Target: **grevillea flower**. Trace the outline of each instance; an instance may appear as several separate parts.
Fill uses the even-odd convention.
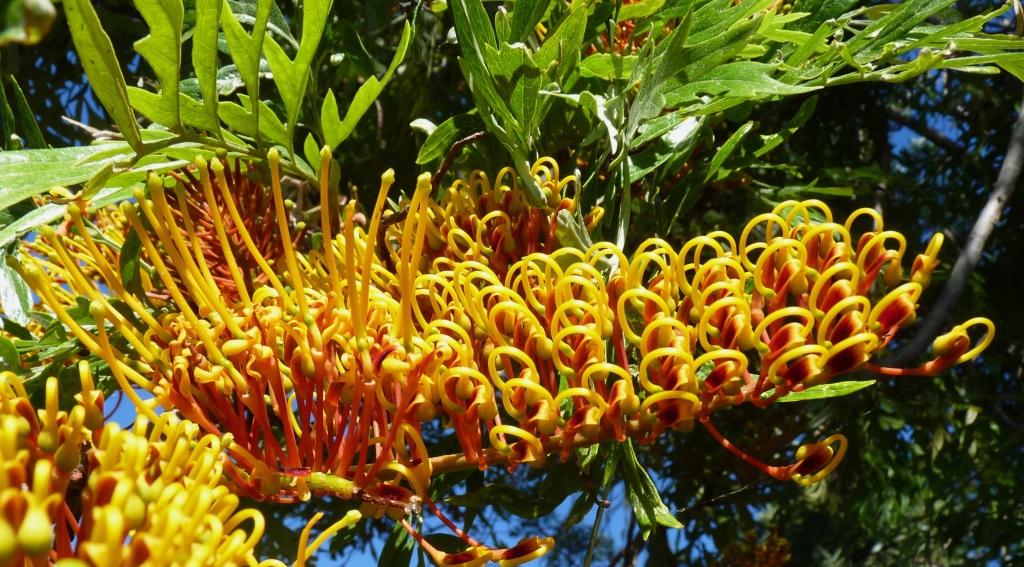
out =
[[[319,245],[309,247],[290,223],[274,150],[268,158],[270,188],[232,196],[227,183],[256,166],[198,159],[194,168],[150,181],[120,208],[155,275],[140,295],[118,284],[109,253],[94,253],[95,269],[110,291],[138,314],[134,322],[102,299],[96,279],[88,279],[66,250],[95,248],[78,207],[68,210],[78,234],[42,231],[52,254],[42,259],[26,255],[17,270],[86,347],[101,356],[144,417],[158,424],[157,408],[175,409],[202,432],[218,440],[223,474],[240,494],[283,502],[327,493],[363,501],[362,514],[396,516],[414,533],[404,516],[428,507],[465,541],[470,551],[450,556],[423,545],[444,565],[517,564],[549,551],[551,540],[529,539],[507,550],[491,549],[458,530],[428,497],[431,477],[451,470],[497,465],[543,467],[553,454],[566,460],[573,449],[608,439],[650,441],[668,430],[690,431],[699,421],[727,450],[776,478],[812,485],[834,470],[846,452],[846,439],[837,434],[799,448],[793,464],[773,466],[760,462],[723,437],[710,421],[715,411],[747,403],[760,407],[862,367],[914,318],[917,300],[928,281],[941,239],[934,239],[905,282],[900,265],[907,248],[902,236],[880,227],[857,235],[853,226],[861,211],[840,225],[822,202],[787,202],[752,220],[737,238],[721,232],[695,237],[677,250],[662,239],[645,240],[631,256],[603,241],[585,250],[560,246],[559,212],[575,213],[576,203],[562,193],[575,179],[561,177],[554,161],[544,158],[532,170],[548,197],[549,210],[527,207],[511,169],[490,179],[478,171],[432,200],[430,175],[423,175],[392,217],[383,212],[394,174],[386,172],[366,231],[355,223],[357,202],[339,209],[336,183],[329,180],[330,153],[323,151]],[[974,318],[935,342],[935,360],[903,374],[933,374],[976,355],[992,340],[992,323]],[[90,297],[95,328],[86,328],[70,317],[54,287],[54,268],[73,294]],[[454,455],[431,455],[422,435],[422,424],[435,421],[454,431],[461,450]],[[244,215],[269,192],[273,207],[255,226]],[[970,328],[986,327],[986,338],[972,346]],[[602,213],[596,208],[583,221],[592,228]],[[133,389],[149,390],[153,400],[142,402]],[[112,343],[112,330],[127,342]],[[188,192],[208,197],[190,202]]]

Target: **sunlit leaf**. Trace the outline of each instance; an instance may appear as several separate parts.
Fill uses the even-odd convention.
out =
[[[88,0],[67,0],[63,4],[76,51],[89,78],[91,87],[120,130],[128,144],[137,151],[141,149],[142,142],[134,113],[130,106],[125,82],[110,40],[102,28],[95,10]]]
[[[137,8],[150,28],[150,34],[135,43],[135,50],[146,59],[155,74],[160,86],[160,103],[152,108],[156,115],[146,115],[153,121],[173,129],[180,129],[180,118],[178,110],[178,86],[180,74],[181,31],[184,12],[182,0],[134,0]]]

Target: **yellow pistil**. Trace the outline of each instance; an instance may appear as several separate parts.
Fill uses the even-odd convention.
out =
[[[367,238],[367,245],[363,260],[363,277],[369,281],[372,268],[374,253],[376,249],[378,233],[381,221],[383,208],[387,200],[387,195],[390,187],[394,182],[394,172],[391,168],[381,175],[381,185],[375,205]],[[363,313],[367,312],[369,303],[369,285],[362,285],[360,291],[360,296],[359,300]],[[390,254],[390,249],[386,253]]]
[[[336,260],[334,252],[334,242],[331,227],[331,220],[335,210],[332,206],[336,201],[330,190],[330,173],[332,160],[330,148],[326,146],[321,150],[320,207],[322,236],[322,241],[324,249],[324,257],[327,267],[329,280],[336,296],[341,297],[340,277],[338,273]]]
[[[233,365],[222,353],[211,335],[206,321],[201,322],[174,282],[167,267],[142,224],[134,207],[131,203],[126,202],[121,204],[121,209],[138,235],[155,268],[182,314],[192,327],[207,351],[207,356],[211,362],[226,369],[234,382],[240,393],[247,393],[249,388],[244,379]]]
[[[202,296],[193,296],[198,303],[203,295],[205,299],[201,304],[213,309],[219,316],[235,339],[244,339],[244,333],[238,326],[224,304],[222,295],[217,288],[204,259],[187,211],[187,207],[182,207],[182,213],[186,228],[193,242],[192,247],[196,252],[199,266],[189,252],[189,247],[184,241],[167,201],[162,181],[154,175],[150,175],[149,187],[156,210],[166,223],[166,227],[161,227],[155,218],[150,217],[151,222],[164,243],[173,263],[177,265],[184,281],[186,273]],[[144,211],[148,212],[148,203],[144,199],[139,201]],[[176,251],[165,238],[168,233]]]
[[[218,179],[218,187],[227,207],[230,216],[238,232],[250,253],[268,279],[271,285],[277,292],[283,301],[285,309],[290,313],[294,313],[294,307],[290,298],[277,276],[252,240],[236,207],[224,174],[224,167],[218,159],[214,159],[210,165]]]
[[[119,277],[115,276],[112,268],[95,243],[85,225],[79,207],[73,204],[68,206],[67,212],[72,218],[87,249],[95,260],[99,269],[116,297],[126,303],[160,339],[168,343],[172,340],[171,336],[156,320],[134,295],[128,293],[122,285]]]
[[[280,181],[279,165],[280,157],[276,148],[267,153],[271,172],[272,188],[278,225],[278,229],[283,246],[286,263],[299,308],[299,312],[307,328],[312,334],[314,348],[321,349],[322,341],[320,330],[310,313],[300,270],[297,262],[291,240],[286,211],[284,205],[282,189]],[[322,205],[322,210],[327,206],[325,201]]]

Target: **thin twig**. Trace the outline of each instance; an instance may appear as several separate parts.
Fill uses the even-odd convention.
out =
[[[993,190],[977,219],[965,244],[951,272],[946,285],[928,317],[923,321],[914,337],[902,348],[893,355],[882,360],[883,365],[890,367],[903,367],[917,359],[928,347],[943,328],[979,261],[986,242],[999,222],[1003,213],[1018,184],[1024,159],[1024,99],[1011,138],[1010,143]]]
[[[889,107],[885,107],[885,113],[887,118],[902,126],[907,127],[947,153],[952,157],[963,160],[965,163],[969,161],[970,155],[964,148],[954,141],[937,130],[924,123],[916,121],[897,110]]]
[[[432,189],[435,193],[439,187],[441,182],[457,156],[464,146],[472,142],[485,136],[486,132],[480,131],[472,134],[462,139],[455,142],[437,171],[431,181],[432,185]]]

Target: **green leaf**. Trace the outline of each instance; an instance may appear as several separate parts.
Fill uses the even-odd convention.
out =
[[[259,91],[260,66],[264,40],[273,0],[257,0],[256,13],[253,19],[253,29],[251,37],[245,30],[232,10],[225,10],[222,16],[222,27],[231,56],[245,84],[250,100],[260,100]],[[262,147],[260,133],[263,123],[259,116],[260,111],[265,105],[261,103],[252,106],[251,126],[246,128],[252,132],[258,145]],[[255,124],[260,124],[260,128],[256,128]]]
[[[760,157],[786,140],[794,134],[798,128],[802,127],[812,115],[816,107],[817,99],[817,95],[809,98],[803,102],[794,117],[789,120],[786,125],[781,131],[764,138],[764,144],[761,148],[754,152],[754,157]]]
[[[675,528],[683,528],[681,524],[664,504],[656,487],[644,468],[640,466],[633,448],[631,439],[619,445],[622,459],[627,497],[633,507],[637,521],[645,541],[658,525]]]
[[[491,26],[481,0],[452,0],[449,5],[453,16],[459,47],[463,55],[459,60],[460,66],[474,96],[478,111],[489,125],[488,130],[497,135],[506,135],[504,131],[498,132],[486,119],[491,113],[495,113],[510,124],[515,124],[515,119],[495,89],[485,58],[486,46],[497,49],[494,32]]]
[[[32,307],[31,295],[27,285],[21,277],[9,264],[9,260],[16,257],[8,254],[0,268],[0,306],[5,316],[24,326],[30,322],[29,313]]]
[[[47,0],[9,0],[0,11],[3,20],[0,24],[0,47],[12,43],[33,44],[39,42],[49,30],[56,16],[56,8]]]
[[[486,46],[486,58],[496,90],[511,110],[523,133],[531,133],[536,123],[538,95],[541,85],[541,72],[531,57],[527,48],[521,44],[513,46],[504,43],[499,51]]]
[[[552,63],[557,61],[557,66],[554,78],[560,85],[570,70],[578,59],[586,27],[588,8],[587,2],[578,1],[573,3],[556,28],[545,40],[533,58],[538,68],[545,70]]]
[[[702,95],[709,95],[713,100],[727,97],[753,101],[761,100],[774,96],[789,96],[816,90],[821,87],[808,87],[786,84],[771,77],[777,67],[776,65],[751,61],[739,61],[717,66],[697,80],[689,82],[665,93],[665,107],[686,106],[694,101],[700,101]]]
[[[664,134],[658,142],[641,152],[629,157],[630,177],[634,182],[644,177],[672,158],[689,156],[693,151],[702,137],[701,133],[705,122],[704,117],[698,118],[691,117],[685,119],[671,130]]]
[[[580,74],[584,77],[596,77],[605,80],[622,80],[630,77],[637,60],[637,56],[626,56],[615,54],[602,54],[598,53],[587,57],[580,62]]]
[[[46,204],[29,212],[24,215],[19,217],[9,224],[5,226],[0,231],[0,248],[4,248],[25,233],[63,217],[66,209],[66,205],[56,204]]]
[[[66,0],[63,4],[76,51],[86,72],[90,85],[97,97],[119,128],[122,135],[130,146],[137,151],[141,150],[142,141],[134,114],[130,106],[125,82],[110,39],[102,28],[95,10],[88,0]]]
[[[867,381],[852,381],[824,384],[810,387],[800,392],[794,392],[778,399],[777,402],[792,402],[831,398],[848,395],[875,384],[875,380]],[[762,394],[762,399],[766,399],[770,398],[774,390]]]
[[[541,21],[552,0],[517,0],[514,9],[511,14],[510,25],[511,26],[509,36],[507,41],[510,43],[525,42],[537,25]]]
[[[142,262],[141,257],[142,243],[138,234],[133,230],[126,235],[119,256],[119,270],[122,284],[127,292],[139,298],[145,298],[141,277],[141,268]]]
[[[438,550],[452,554],[463,552],[469,548],[469,544],[454,534],[441,532],[443,533],[427,534],[423,536],[425,540]]]
[[[707,183],[736,149],[747,135],[754,127],[754,122],[748,122],[738,129],[717,151],[711,161],[703,182]]]
[[[308,0],[302,3],[302,34],[300,46],[294,60],[290,59],[274,38],[270,36],[270,40],[266,45],[266,57],[274,76],[274,80],[286,109],[286,120],[290,133],[294,130],[310,74],[310,66],[320,41],[331,5],[331,0]],[[291,135],[287,147],[291,148]]]
[[[445,157],[455,142],[473,133],[485,130],[485,125],[476,114],[460,114],[450,118],[438,126],[426,139],[417,156],[416,163],[421,165],[428,164]]]
[[[5,91],[0,81],[0,123],[3,127],[3,146],[5,150],[20,149],[11,147],[12,137],[15,133],[15,121],[13,112],[8,102]]]
[[[336,27],[332,30],[340,36],[340,46],[347,60],[352,62],[360,76],[367,77],[386,70],[383,66],[370,56],[363,43],[354,25],[350,20],[344,19],[331,24]]]
[[[150,34],[134,44],[136,51],[145,58],[154,72],[160,85],[160,103],[155,109],[159,111],[155,116],[146,116],[152,120],[173,130],[180,130],[181,126],[179,111],[178,88],[180,74],[181,36],[184,8],[181,0],[134,0],[135,5],[150,28]]]
[[[390,534],[383,547],[377,566],[396,567],[407,567],[410,565],[414,546],[414,540],[400,522],[395,522]]]
[[[406,22],[401,40],[391,64],[383,77],[379,80],[375,77],[371,77],[364,82],[357,91],[352,102],[346,112],[344,119],[340,121],[337,102],[333,90],[328,90],[321,111],[321,121],[324,133],[325,143],[333,150],[351,134],[356,124],[371,106],[390,79],[395,71],[404,59],[413,34],[410,25]]]
[[[23,376],[31,372],[23,367],[20,362],[21,358],[19,354],[18,350],[13,341],[5,336],[0,336],[0,358],[6,365],[8,370],[19,376]]]
[[[255,115],[250,98],[245,95],[238,95],[242,105],[229,102],[220,104],[220,115],[225,124],[244,135],[256,138],[257,134],[254,122],[251,117]],[[278,117],[265,102],[260,101],[259,106],[262,110],[258,113],[259,119],[259,133],[269,141],[288,147],[288,133]]]
[[[619,11],[618,21],[622,21],[642,18],[653,15],[664,6],[666,0],[643,0],[630,4],[624,4]]]
[[[202,119],[192,125],[216,133],[220,132],[220,124],[217,112],[219,84],[218,77],[221,71],[217,69],[217,41],[223,4],[223,0],[197,0],[196,9],[196,23],[192,37],[192,61],[202,103]]]
[[[852,53],[883,45],[892,41],[903,38],[915,27],[933,15],[950,7],[956,0],[909,0],[898,5],[883,17],[872,22],[847,44]]]
[[[659,115],[663,107],[663,98],[659,97],[659,91],[663,88],[663,84],[684,65],[683,52],[693,21],[692,7],[681,23],[657,46],[662,53],[656,64],[653,54],[654,49],[649,42],[641,52],[630,79],[631,85],[640,82],[640,88],[629,111],[628,121],[623,134],[627,142],[631,141],[640,123]]]
[[[570,495],[581,490],[582,483],[577,468],[572,462],[560,463],[548,466],[544,479],[539,483],[536,496],[526,494],[509,485],[501,483],[487,484],[478,490],[446,498],[445,502],[458,506],[477,508],[488,506],[500,506],[512,514],[525,519],[536,519],[551,513]]]
[[[104,166],[105,162],[92,162],[79,165],[78,161],[103,151],[116,149],[122,152],[128,149],[123,143],[110,143],[57,149],[29,150],[0,153],[0,187],[4,188],[0,193],[0,210],[57,186],[68,186],[86,181]]]
[[[10,80],[16,103],[18,110],[19,118],[29,147],[35,149],[46,149],[48,146],[45,141],[39,128],[35,115],[32,111],[22,90],[13,76],[11,76]]]

